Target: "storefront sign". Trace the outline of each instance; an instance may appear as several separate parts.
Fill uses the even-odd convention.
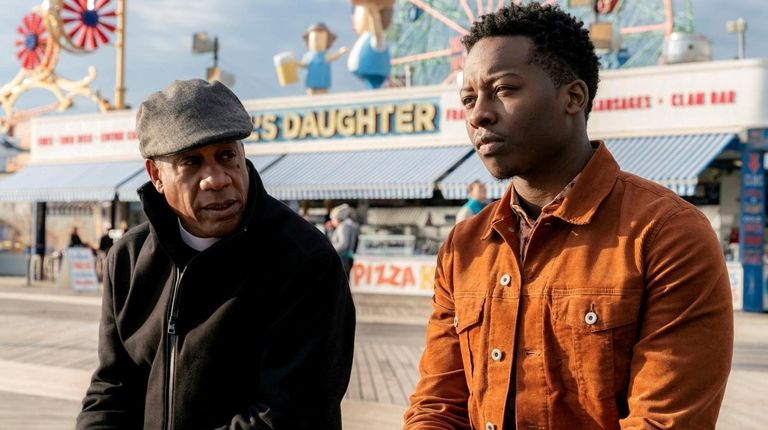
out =
[[[77,292],[93,292],[97,291],[99,285],[95,270],[95,258],[91,249],[84,247],[71,247],[65,250],[64,263],[64,268],[60,274],[59,281],[63,286],[68,287]]]
[[[438,97],[423,100],[360,104],[341,106],[308,107],[304,109],[280,110],[265,112],[251,112],[254,130],[247,142],[276,142],[342,138],[379,137],[396,135],[433,134],[439,132],[439,118],[440,102]]]
[[[350,288],[354,292],[407,295],[419,295],[432,296],[434,287],[434,276],[436,267],[435,256],[415,257],[370,257],[356,256],[350,275]]]
[[[765,171],[763,167],[763,153],[746,148],[743,152],[742,162],[740,200],[740,253],[743,269],[743,281],[744,285],[743,300],[743,309],[749,311],[762,311],[765,285],[763,279],[764,232],[765,226]]]

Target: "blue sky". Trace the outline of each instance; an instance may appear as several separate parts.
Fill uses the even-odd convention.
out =
[[[220,66],[236,76],[235,92],[243,99],[304,94],[302,84],[285,87],[279,87],[272,62],[272,55],[289,49],[299,56],[306,52],[301,34],[312,22],[323,21],[339,36],[334,48],[344,45],[351,46],[356,37],[351,27],[349,0],[228,0],[222,1],[200,0],[131,0],[127,2],[126,102],[134,107],[150,93],[162,88],[174,79],[204,77],[205,68],[212,64],[212,55],[191,55],[192,32],[204,31],[220,39]],[[758,21],[758,17],[764,16],[765,0],[693,0],[695,30],[713,41],[713,59],[735,58],[737,47],[736,36],[725,31],[725,21],[742,16],[748,21],[747,42],[747,57],[768,58],[768,27]],[[0,0],[0,86],[10,81],[20,68],[15,56],[16,28],[25,14],[41,0]],[[115,50],[107,45],[91,55],[62,54],[57,71],[60,76],[72,79],[84,78],[88,65],[96,65],[98,73],[95,86],[109,100],[114,100]],[[351,91],[363,89],[363,84],[346,71],[344,57],[333,65],[333,91]],[[42,90],[35,90],[20,98],[18,106],[25,108],[50,103],[54,98]],[[96,112],[96,107],[89,100],[77,97],[75,112]]]

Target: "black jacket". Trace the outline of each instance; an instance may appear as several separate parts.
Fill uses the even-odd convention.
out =
[[[341,429],[340,403],[348,384],[352,362],[355,318],[352,297],[337,253],[320,231],[266,193],[259,177],[249,161],[250,189],[243,225],[233,234],[198,254],[181,241],[177,219],[161,195],[148,182],[139,191],[149,221],[129,231],[111,249],[107,259],[99,340],[99,366],[94,374],[77,421],[77,429],[212,429],[216,428],[291,429]]]

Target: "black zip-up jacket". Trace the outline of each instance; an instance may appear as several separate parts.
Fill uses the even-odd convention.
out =
[[[348,284],[337,253],[320,231],[266,193],[253,165],[249,161],[250,189],[243,222],[236,232],[199,253],[182,242],[176,215],[149,182],[139,190],[148,222],[129,231],[110,250],[106,265],[99,342],[99,362],[77,420],[77,429],[341,429],[340,403],[348,384],[353,354],[355,315]]]

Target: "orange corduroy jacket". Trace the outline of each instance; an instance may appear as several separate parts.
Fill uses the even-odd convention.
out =
[[[405,429],[561,430],[638,429],[714,430],[730,369],[733,338],[733,317],[729,278],[721,249],[709,222],[701,212],[666,188],[622,171],[603,143],[597,143],[596,151],[562,204],[551,214],[542,213],[533,231],[524,261],[519,260],[518,221],[510,206],[512,185],[503,198],[454,228],[439,252],[432,312],[428,323],[426,348],[420,364],[421,376],[405,416]],[[515,403],[514,413],[507,409],[510,398]]]

